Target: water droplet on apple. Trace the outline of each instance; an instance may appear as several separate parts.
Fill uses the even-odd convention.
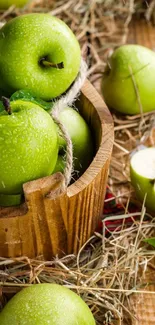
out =
[[[1,183],[4,189],[6,187],[4,182],[3,181],[2,179]]]

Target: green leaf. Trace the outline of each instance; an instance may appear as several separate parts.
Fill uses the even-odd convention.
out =
[[[46,110],[51,110],[54,104],[54,102],[50,101],[52,102],[47,102],[39,98],[34,96],[32,92],[30,90],[22,89],[17,91],[10,97],[10,101],[13,101],[21,99],[21,100],[33,102],[33,103],[37,104]]]
[[[153,246],[154,248],[155,246],[155,237],[150,238],[144,239],[144,243],[145,242]]]
[[[31,91],[30,90],[22,89],[23,90],[19,90],[12,94],[11,98],[10,96],[10,101],[14,101],[20,99],[26,100],[30,100],[30,101],[34,99],[35,98]]]

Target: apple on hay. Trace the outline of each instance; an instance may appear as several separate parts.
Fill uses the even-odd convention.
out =
[[[18,293],[6,304],[4,308],[0,314],[0,324],[3,325],[69,325],[94,325],[96,324],[95,320],[91,311],[85,302],[77,294],[70,290],[60,285],[56,284],[46,283],[41,284],[35,284],[22,290]]]
[[[101,88],[104,99],[107,105],[111,108],[115,110],[124,114],[134,115],[135,114],[140,114],[142,109],[144,113],[151,111],[155,109],[155,95],[154,97],[155,89],[155,53],[151,50],[143,46],[132,44],[127,44],[129,45],[124,45],[116,49],[108,60],[108,63],[102,77],[102,81]]]
[[[138,198],[142,203],[145,202],[145,206],[150,209],[150,210],[155,211],[155,147],[149,147],[136,152],[131,158],[130,165],[130,172],[131,182],[135,190],[135,192]]]
[[[7,97],[13,94],[16,90],[23,89],[28,89],[33,92],[34,96],[41,98],[48,101],[64,93],[71,85],[75,79],[79,71],[81,59],[81,53],[79,44],[75,36],[69,27],[61,20],[49,14],[39,13],[29,13],[31,14],[22,15],[14,18],[5,24],[0,30],[0,88]]]
[[[17,204],[19,197],[23,193],[22,185],[26,182],[50,175],[54,170],[58,154],[58,137],[55,123],[48,113],[41,107],[33,103],[20,100],[10,102],[4,97],[4,102],[5,110],[0,112],[0,153],[1,151],[0,160],[0,205],[13,205],[13,203]]]
[[[8,9],[10,6],[15,5],[17,7],[22,7],[30,1],[28,0],[0,0],[0,9]]]

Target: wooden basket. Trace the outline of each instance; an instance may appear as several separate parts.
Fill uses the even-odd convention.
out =
[[[96,155],[90,166],[80,178],[66,189],[64,185],[64,179],[63,174],[59,173],[24,184],[25,203],[20,206],[7,208],[0,207],[0,256],[7,257],[27,256],[31,258],[39,256],[49,260],[53,255],[58,255],[74,253],[76,254],[82,245],[87,241],[94,231],[98,223],[103,207],[109,165],[113,144],[113,125],[112,118],[105,104],[99,95],[90,83],[87,80],[81,91],[80,99],[77,103],[79,110],[92,129],[96,145]]]

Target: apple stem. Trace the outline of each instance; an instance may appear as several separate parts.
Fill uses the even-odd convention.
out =
[[[2,95],[2,99],[3,105],[5,109],[5,110],[8,114],[9,115],[13,114],[12,113],[11,107],[10,104],[10,100],[7,98],[3,96]]]
[[[45,67],[51,67],[59,69],[63,69],[64,67],[64,63],[63,62],[57,63],[53,63],[49,61],[48,62],[45,58],[41,58],[43,59],[40,59],[40,64],[44,66]]]

